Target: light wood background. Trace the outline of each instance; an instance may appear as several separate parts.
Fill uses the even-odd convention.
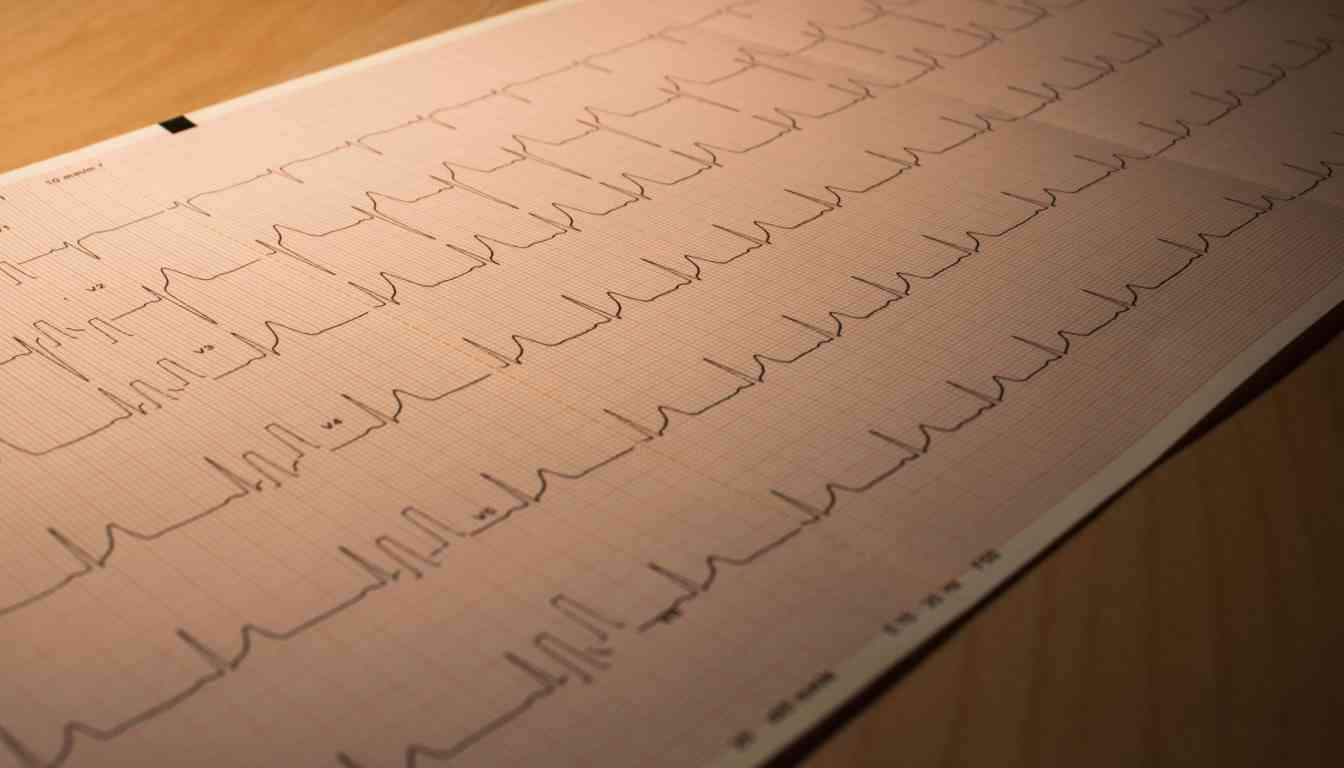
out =
[[[791,755],[810,767],[910,765],[967,766],[1305,766],[1344,765],[1344,564],[1344,348],[1338,310],[1314,353],[1265,392],[1161,464],[909,668],[888,681],[824,739]],[[518,1],[366,0],[362,2],[231,0],[173,3],[148,0],[3,0],[0,12],[0,171],[14,168],[231,97],[520,5]],[[1289,354],[1285,368],[1306,356]]]

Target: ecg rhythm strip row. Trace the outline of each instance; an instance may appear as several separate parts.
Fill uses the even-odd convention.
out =
[[[830,515],[841,493],[863,493],[931,450],[937,434],[956,432],[1005,400],[1009,384],[1024,384],[1071,351],[1072,340],[1092,336],[1138,305],[1141,291],[1158,290],[1208,253],[1213,240],[1232,236],[1278,204],[1305,194],[1331,176],[1340,163],[1321,163],[1322,171],[1305,171],[1315,177],[1306,189],[1285,197],[1265,196],[1263,206],[1241,203],[1252,210],[1244,222],[1225,232],[1196,234],[1201,246],[1164,241],[1189,253],[1183,265],[1154,284],[1127,283],[1128,299],[1100,296],[1118,307],[1104,323],[1085,330],[1058,330],[1061,348],[1026,339],[1017,339],[1046,353],[1048,358],[1026,374],[995,374],[996,392],[986,394],[953,384],[984,403],[968,416],[949,425],[921,424],[922,445],[911,445],[892,441],[910,454],[868,483],[854,487],[831,482],[826,487],[830,501],[820,509],[775,491],[776,495],[799,509],[804,515],[796,530],[744,556],[709,555],[705,560],[707,576],[694,580],[653,564],[653,572],[673,580],[687,591],[667,609],[638,627],[642,631],[674,617],[687,602],[712,588],[723,566],[744,567]],[[756,373],[741,372],[745,382],[725,397],[695,408],[659,406],[662,422],[657,428],[641,428],[645,442],[664,435],[675,416],[694,417],[730,400],[747,389],[764,383],[768,364],[786,365],[795,362],[843,336],[845,320],[860,321],[876,314],[910,293],[913,280],[931,280],[981,250],[983,239],[1002,237],[1057,204],[1060,194],[1076,194],[1124,169],[1129,161],[1156,156],[1190,136],[1190,125],[1184,124],[1185,132],[1156,153],[1142,157],[1116,154],[1114,163],[1095,161],[1106,169],[1092,182],[1071,190],[1043,188],[1049,200],[1020,222],[998,233],[966,232],[975,248],[958,248],[959,254],[953,262],[931,274],[900,274],[900,285],[885,302],[865,312],[831,311],[836,326],[833,331],[822,329],[822,338],[793,357],[781,358],[758,355]],[[437,549],[424,554],[390,537],[382,537],[377,545],[403,568],[389,571],[346,549],[341,551],[374,578],[370,586],[345,603],[284,632],[246,626],[243,631],[243,649],[226,667],[237,668],[250,652],[252,635],[278,641],[289,639],[363,600],[368,594],[395,581],[404,572],[418,579],[425,573],[422,569],[438,565],[432,559],[450,543],[443,533],[460,538],[482,532],[497,520],[473,532],[456,531],[414,508],[405,509],[402,517],[439,542]],[[558,679],[511,660],[540,684],[518,707],[454,747],[444,750],[410,746],[405,757],[408,765],[422,758],[450,758],[523,712],[556,689]],[[202,681],[187,694],[150,714],[112,729],[98,729],[76,722],[68,724],[63,749],[56,760],[45,762],[24,751],[12,735],[0,730],[0,736],[20,757],[33,764],[60,764],[70,754],[76,733],[95,738],[110,738],[173,707],[210,683]],[[548,478],[578,480],[635,450],[634,445],[592,466],[569,473],[542,468],[537,471],[539,489],[532,493],[511,489],[520,502],[500,518],[541,501],[548,487]],[[408,400],[431,402],[453,393],[448,392],[427,398],[394,389],[395,411],[386,417],[386,423],[397,423]],[[283,432],[299,442],[303,441],[280,425],[269,425],[267,431],[298,454],[290,468],[296,473],[304,450],[280,437]],[[221,661],[224,657],[205,648],[181,630],[182,639],[208,657]],[[337,757],[342,764],[355,765],[353,759],[343,753]],[[769,243],[769,230],[763,228],[765,242],[752,245],[748,251]],[[921,165],[919,155],[913,151],[909,168]],[[695,280],[700,279],[699,266],[693,262]],[[522,345],[513,363],[521,363]],[[923,151],[934,155],[950,149]],[[1232,112],[1233,106],[1210,123]],[[63,540],[75,553],[78,547]],[[834,206],[842,205],[838,192]],[[115,544],[109,529],[109,546]],[[993,130],[987,121],[984,131]]]

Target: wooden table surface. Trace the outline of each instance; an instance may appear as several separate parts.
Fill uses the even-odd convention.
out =
[[[821,738],[788,756],[814,768],[856,765],[970,766],[1111,765],[1291,766],[1344,765],[1344,589],[1344,348],[1337,309],[1301,348],[1281,357],[1271,373],[1286,375],[1152,470],[925,655],[889,678]],[[245,0],[169,3],[152,0],[5,0],[0,17],[0,170],[7,170],[263,87],[523,4],[515,1],[371,0],[352,2]]]

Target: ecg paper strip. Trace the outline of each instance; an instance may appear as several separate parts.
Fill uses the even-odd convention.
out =
[[[767,0],[733,4],[592,1],[543,5],[192,116],[198,128],[131,141],[6,177],[0,205],[0,765],[689,765],[761,763],[986,593],[1138,473],[1269,356],[1343,298],[1344,17],[1329,4],[1252,2]]]

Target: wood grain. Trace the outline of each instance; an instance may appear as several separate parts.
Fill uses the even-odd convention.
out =
[[[802,759],[812,767],[905,765],[1278,766],[1344,765],[1340,734],[1344,727],[1344,618],[1340,556],[1344,549],[1344,343],[1338,335],[1275,385],[1149,473],[970,619]],[[0,170],[14,168],[188,111],[514,7],[523,2],[224,0],[190,3],[125,0],[43,2],[7,0],[0,12]]]

